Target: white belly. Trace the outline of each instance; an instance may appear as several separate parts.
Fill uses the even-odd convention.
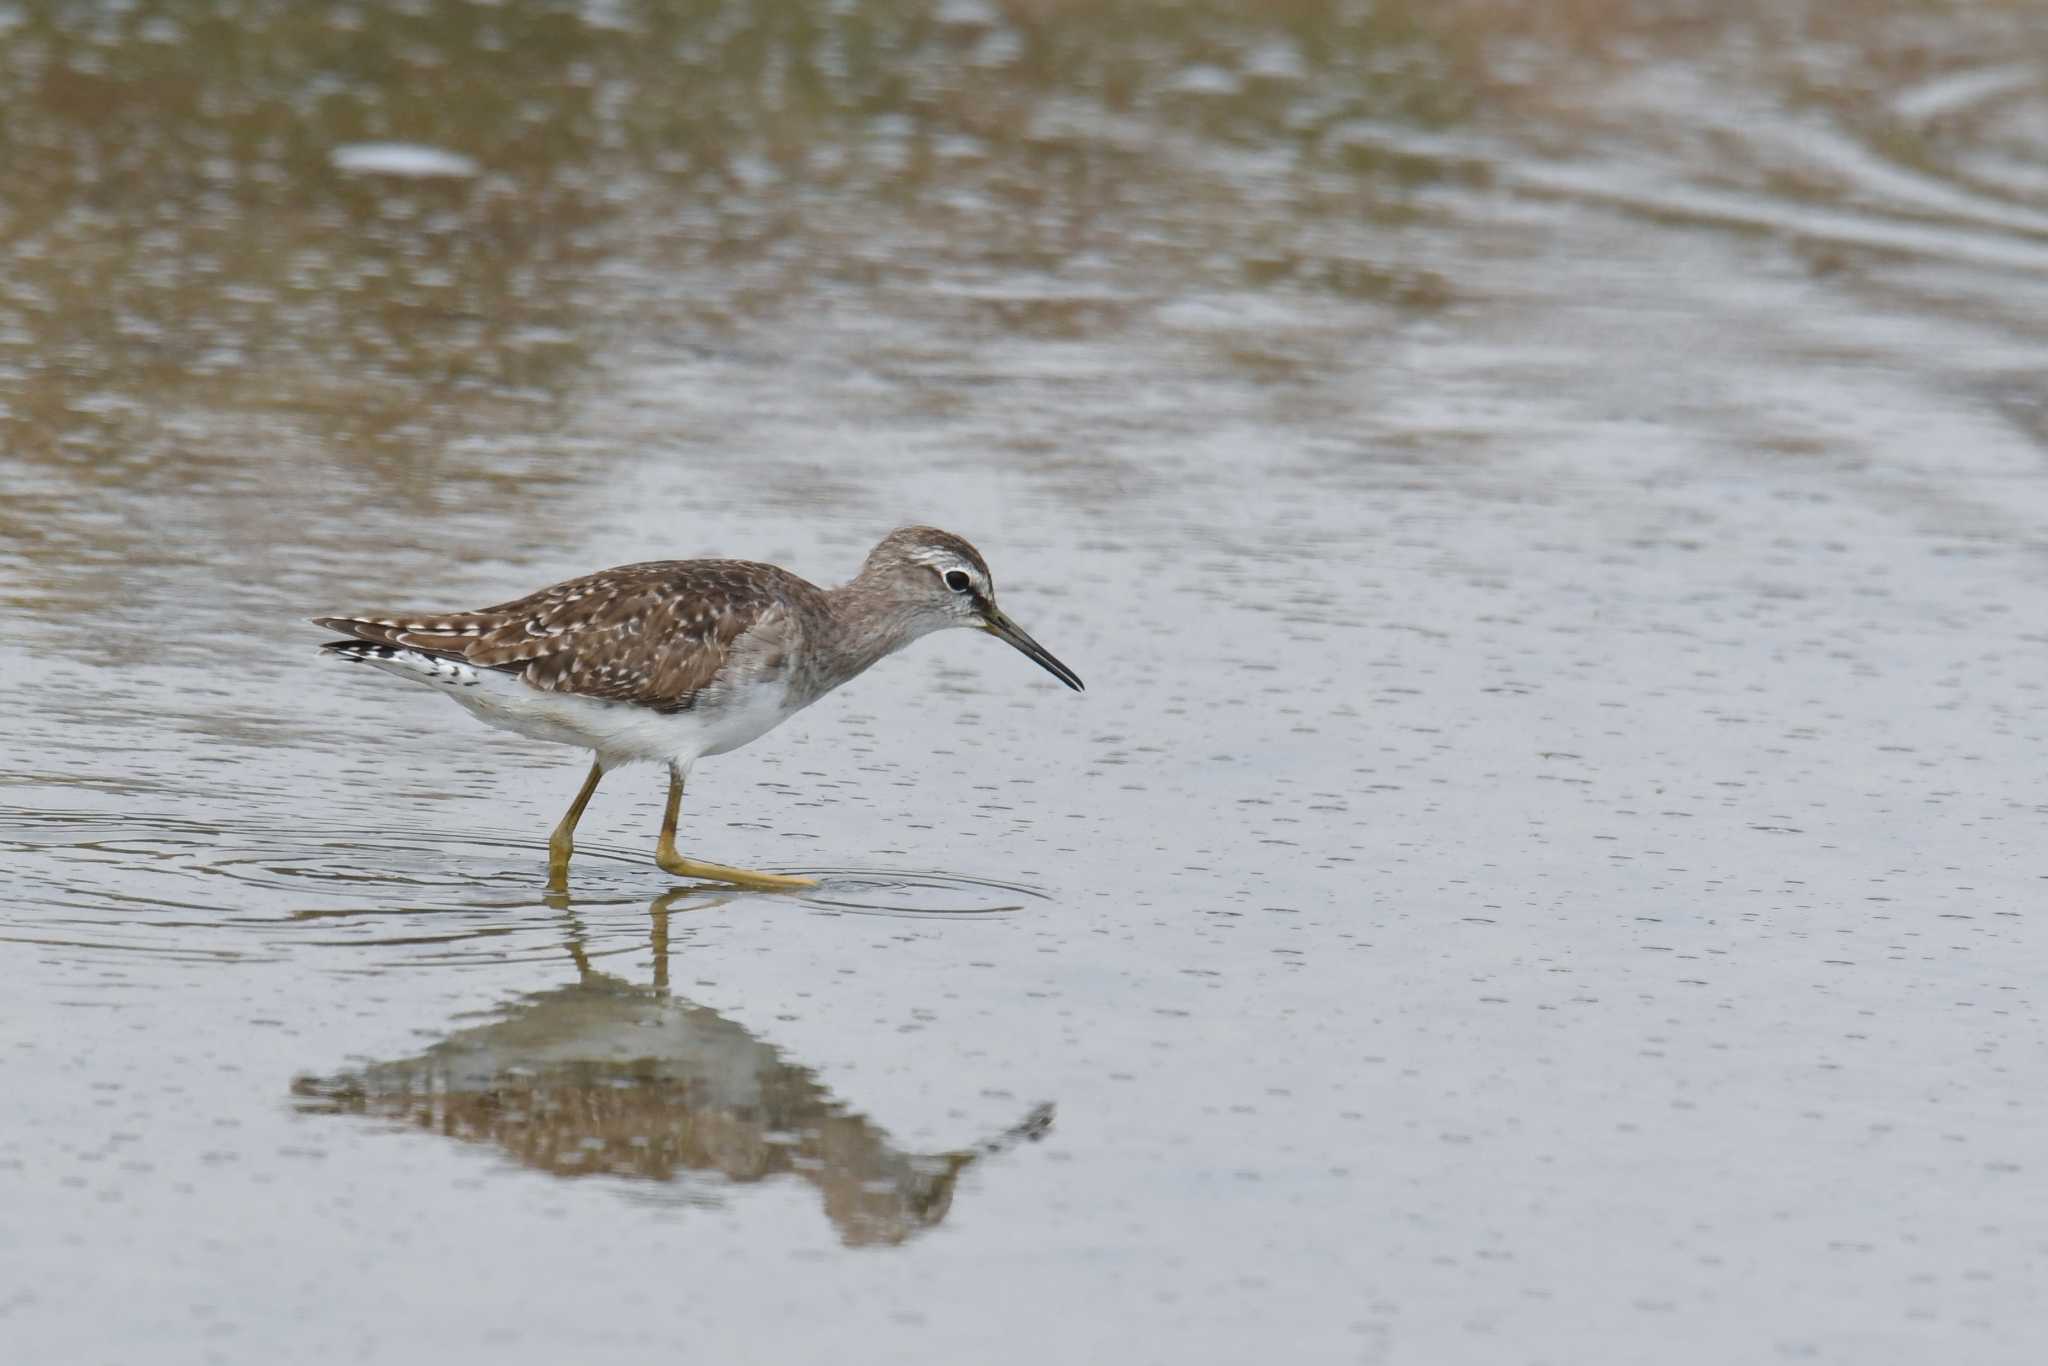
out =
[[[593,750],[607,769],[642,761],[688,766],[699,757],[731,751],[759,737],[790,716],[786,689],[778,685],[745,689],[721,706],[706,705],[677,713],[661,713],[645,707],[534,689],[513,676],[398,649],[386,657],[364,660],[395,674],[435,687],[485,723],[539,740]]]
[[[537,691],[515,680],[507,680],[515,692],[485,684],[473,690],[450,690],[451,697],[488,724],[536,739],[594,750],[606,769],[641,761],[687,765],[706,751],[706,726],[693,712],[662,714],[640,706]]]

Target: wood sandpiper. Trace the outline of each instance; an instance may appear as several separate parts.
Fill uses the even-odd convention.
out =
[[[623,764],[651,760],[668,766],[669,788],[655,862],[671,874],[772,890],[816,885],[814,879],[699,862],[678,853],[675,836],[684,784],[696,760],[740,748],[915,639],[946,627],[979,628],[1009,643],[1077,692],[1082,680],[999,610],[988,565],[968,541],[939,529],[911,526],[881,540],[851,583],[825,590],[773,564],[710,559],[631,564],[564,581],[521,598],[477,611],[313,618],[316,624],[352,638],[326,643],[322,650],[440,689],[481,721],[525,736],[592,750],[595,758],[583,785],[549,839],[550,885],[565,886],[575,829],[603,774]]]

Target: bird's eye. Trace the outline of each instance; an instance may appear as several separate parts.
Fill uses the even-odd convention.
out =
[[[944,583],[951,591],[965,593],[971,588],[971,580],[968,574],[958,569],[946,571],[943,577]]]

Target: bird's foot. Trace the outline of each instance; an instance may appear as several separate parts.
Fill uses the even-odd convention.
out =
[[[818,886],[815,878],[756,871],[690,859],[670,850],[657,851],[656,862],[661,869],[675,876],[725,883],[741,887],[763,890],[790,890]]]

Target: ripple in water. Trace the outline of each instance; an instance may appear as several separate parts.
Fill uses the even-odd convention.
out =
[[[1029,885],[932,870],[826,869],[818,888],[800,893],[754,893],[712,884],[676,884],[651,866],[645,850],[579,844],[572,891],[554,895],[541,887],[539,851],[532,840],[479,831],[408,831],[301,825],[288,831],[260,823],[121,813],[0,809],[0,841],[12,873],[15,895],[0,916],[0,940],[93,952],[134,952],[186,960],[267,961],[295,951],[320,948],[399,949],[412,965],[552,956],[559,951],[557,914],[568,908],[601,918],[606,909],[630,910],[633,923],[653,904],[667,911],[705,911],[744,904],[751,913],[798,907],[820,914],[975,919],[1010,915],[1047,896]]]

